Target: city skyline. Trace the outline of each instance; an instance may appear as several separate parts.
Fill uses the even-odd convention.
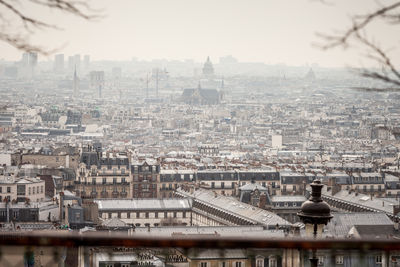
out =
[[[215,3],[211,1],[184,1],[175,0],[167,2],[147,1],[138,1],[109,3],[105,1],[93,2],[95,9],[99,8],[104,16],[93,21],[88,21],[55,12],[51,13],[33,8],[33,13],[38,16],[45,16],[47,21],[64,29],[59,31],[55,30],[38,31],[32,38],[32,42],[48,49],[58,49],[56,53],[75,54],[90,54],[93,60],[130,60],[135,57],[141,60],[163,59],[178,60],[193,59],[198,62],[203,62],[208,55],[214,60],[225,55],[232,55],[242,62],[262,62],[268,64],[282,64],[300,66],[314,63],[325,67],[370,66],[371,62],[365,58],[365,51],[354,48],[344,50],[340,48],[324,51],[314,45],[324,41],[315,34],[320,33],[335,33],[335,30],[344,30],[352,24],[349,15],[366,13],[376,6],[375,1],[367,1],[360,7],[360,1],[347,2],[337,1],[334,5],[304,0],[293,3],[286,1],[253,1],[250,5],[243,1],[232,2],[222,1]],[[398,40],[391,30],[378,22],[373,25],[369,34],[384,44],[395,44]],[[19,60],[21,52],[2,42],[0,46],[3,52],[0,58],[7,60]],[[398,59],[398,53],[395,49],[391,54],[394,60]],[[45,56],[40,57],[45,60]]]

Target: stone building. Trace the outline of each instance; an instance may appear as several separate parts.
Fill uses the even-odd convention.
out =
[[[89,198],[131,198],[132,196],[131,188],[132,180],[130,174],[129,161],[126,153],[117,153],[105,152],[101,153],[93,150],[81,152],[82,154],[77,175],[75,189],[78,196]]]
[[[155,198],[159,197],[159,193],[160,191],[159,187],[160,181],[160,166],[158,162],[154,160],[146,160],[142,161],[131,162],[131,170],[132,190],[132,198]]]
[[[183,102],[189,105],[215,105],[219,104],[221,99],[221,95],[219,91],[215,89],[202,89],[200,83],[199,84],[197,88],[184,89],[183,93],[181,97],[182,102]]]
[[[257,184],[263,187],[268,188],[268,193],[271,195],[279,195],[280,193],[280,173],[273,169],[260,169],[258,170],[244,170],[238,171],[238,178],[240,182],[240,185],[243,186],[247,184],[255,182]]]
[[[217,144],[202,144],[198,145],[198,150],[199,154],[209,156],[219,156],[219,145]]]
[[[197,189],[190,186],[186,186],[175,191],[175,196],[181,198],[189,198],[192,202],[192,225],[207,226],[223,226],[256,225],[262,225],[266,227],[266,229],[274,229],[277,227],[291,227],[291,223],[275,214],[269,211],[241,202],[234,197],[220,195],[209,190]]]
[[[211,190],[216,193],[229,196],[233,196],[236,195],[238,184],[238,173],[234,171],[230,170],[225,171],[223,170],[198,170],[196,176],[196,180],[199,185],[203,188]]]
[[[136,227],[145,226],[149,226],[154,227],[166,225],[174,226],[181,225],[191,225],[192,216],[191,212],[191,203],[189,199],[140,199],[118,200],[113,200],[100,199],[93,201],[98,204],[98,209],[99,217],[105,220],[115,218],[117,218],[126,223]]]
[[[45,196],[45,181],[41,180],[37,178],[25,177],[3,176],[0,179],[0,201],[7,199],[12,202],[39,202],[44,200]]]
[[[161,170],[160,175],[160,185],[159,189],[160,193],[160,197],[165,198],[172,198],[175,190],[183,185],[188,184],[193,182],[195,178],[195,172],[192,170]]]

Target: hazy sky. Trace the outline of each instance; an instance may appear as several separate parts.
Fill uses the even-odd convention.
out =
[[[362,51],[356,49],[323,51],[314,47],[313,43],[321,41],[314,33],[319,32],[330,32],[343,29],[350,24],[349,15],[375,9],[377,1],[361,0],[329,0],[334,5],[323,5],[319,1],[305,0],[91,0],[94,7],[103,9],[106,16],[99,21],[89,22],[76,17],[60,13],[50,13],[45,9],[32,9],[36,16],[61,26],[64,31],[49,30],[37,32],[32,41],[50,48],[65,46],[60,52],[70,55],[75,54],[89,54],[93,60],[108,59],[129,60],[133,57],[140,59],[153,59],[160,58],[181,60],[190,58],[203,62],[208,55],[217,64],[219,56],[232,55],[241,61],[252,62],[263,62],[271,64],[282,63],[290,65],[301,65],[315,63],[325,66],[363,65]],[[378,39],[382,45],[393,48],[399,45],[398,28],[373,25],[370,35]],[[0,43],[0,58],[15,60],[21,58],[21,52],[6,44]],[[398,50],[392,50],[393,55],[398,56]]]

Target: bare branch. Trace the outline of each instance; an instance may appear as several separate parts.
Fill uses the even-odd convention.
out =
[[[24,27],[28,29],[30,27],[28,26],[41,27],[51,27],[53,26],[44,22],[25,15],[19,11],[11,4],[3,0],[0,0],[0,5],[2,5],[7,8],[7,9],[13,13],[21,20],[24,25]]]
[[[376,45],[371,42],[366,38],[365,38],[358,32],[356,32],[355,35],[358,40],[362,43],[369,48],[379,56],[377,59],[378,62],[383,63],[385,67],[389,68],[392,73],[400,80],[400,73],[395,67],[392,63],[391,60],[383,50]]]
[[[365,28],[373,21],[377,18],[382,17],[389,12],[391,12],[395,9],[400,7],[400,0],[391,5],[382,7],[376,11],[370,14],[354,16],[353,18],[352,25],[348,30],[341,35],[334,36],[330,35],[320,34],[318,35],[329,42],[325,45],[321,47],[324,49],[328,49],[333,48],[339,46],[347,45],[349,38],[355,35],[361,30]]]
[[[377,80],[379,80],[386,83],[398,86],[400,86],[400,81],[396,79],[389,77],[389,75],[382,74],[377,72],[365,69],[361,71],[360,74],[362,77],[371,78]]]
[[[46,28],[48,28],[60,30],[59,26],[48,23],[41,18],[37,18],[29,14],[29,11],[21,11],[20,7],[16,5],[19,1],[0,0],[0,8],[1,6],[5,9],[0,15],[0,40],[1,40],[19,49],[24,51],[37,52],[43,55],[49,55],[57,50],[50,50],[40,46],[32,45],[29,41],[29,36],[35,33],[35,30]],[[72,15],[88,20],[92,20],[101,17],[99,11],[91,8],[87,1],[61,0],[29,0],[26,1],[38,6],[47,7],[52,10],[60,11]],[[26,31],[19,34],[11,33],[4,29],[10,29],[9,25],[13,18],[16,18],[23,26]],[[12,15],[12,18],[8,18],[4,14],[5,11]]]
[[[316,35],[325,40],[325,44],[318,46],[323,49],[329,49],[340,46],[346,48],[350,46],[352,40],[363,45],[367,49],[368,53],[366,57],[376,62],[383,67],[382,68],[381,72],[364,68],[358,73],[363,77],[374,79],[400,88],[400,71],[395,66],[387,52],[386,52],[377,44],[366,37],[365,33],[369,25],[373,22],[379,19],[389,24],[400,23],[400,1],[397,1],[390,5],[384,5],[378,0],[376,2],[378,7],[375,11],[365,15],[356,15],[351,18],[352,26],[342,33],[336,34],[318,34]]]

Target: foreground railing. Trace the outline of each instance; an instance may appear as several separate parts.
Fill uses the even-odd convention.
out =
[[[88,232],[81,234],[77,232],[61,231],[54,232],[39,231],[35,232],[6,232],[0,233],[0,266],[116,266],[170,266],[205,267],[253,267],[310,266],[311,249],[317,250],[318,266],[380,266],[400,266],[400,240],[392,239],[308,239],[297,237],[278,238],[226,236],[221,236],[217,234],[190,234],[174,233],[169,236],[155,236],[150,233],[136,233],[132,234],[117,232]]]
[[[56,232],[52,233],[32,232],[9,232],[5,233],[0,233],[0,246],[56,246],[67,247],[90,246],[119,247],[164,247],[197,248],[229,249],[240,248],[269,248],[292,249],[306,250],[311,249],[329,249],[372,250],[391,251],[400,250],[400,240],[394,239],[335,239],[327,238],[316,239],[289,237],[284,239],[280,238],[234,237],[225,237],[205,235],[194,235],[176,234],[172,237],[154,236],[139,234],[131,235],[115,232],[105,233],[97,232],[80,234],[76,232]]]

